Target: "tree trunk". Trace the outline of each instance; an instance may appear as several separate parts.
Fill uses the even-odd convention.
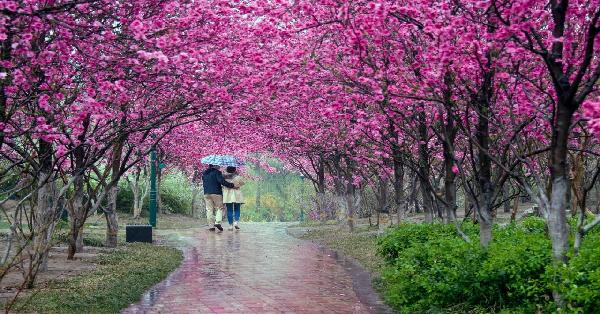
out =
[[[480,245],[484,247],[488,246],[492,239],[492,227],[493,219],[491,211],[492,209],[492,198],[493,192],[491,169],[491,159],[489,155],[490,138],[489,129],[490,103],[492,95],[493,76],[493,72],[488,72],[485,76],[481,91],[476,103],[478,112],[478,122],[476,130],[476,139],[479,147],[478,152],[478,178],[480,193],[480,199],[478,206],[476,206],[480,228]]]
[[[348,216],[347,200],[347,196],[346,192],[341,194],[336,194],[334,197],[335,209],[333,209],[328,218],[337,220],[341,222],[342,221]]]
[[[519,196],[518,194],[513,203],[513,207],[512,209],[510,221],[513,222],[516,220],[516,217],[518,210],[520,199],[520,194]]]
[[[489,204],[491,195],[490,193],[485,193],[481,196],[482,208],[477,212],[478,216],[478,221],[480,228],[480,245],[483,247],[487,247],[492,239],[492,230],[493,218],[491,212],[486,204]]]
[[[44,141],[40,140],[39,144],[40,168],[38,178],[37,204],[33,226],[33,230],[35,234],[33,241],[35,256],[33,263],[34,268],[37,263],[40,271],[47,271],[48,253],[50,246],[50,241],[54,226],[54,211],[56,199],[56,190],[55,181],[51,178],[53,163],[53,157],[52,144]],[[33,285],[34,278],[30,278],[29,285]]]
[[[69,211],[70,217],[70,236],[67,260],[73,260],[75,253],[83,252],[83,230],[84,224],[87,218],[88,212],[91,205],[89,202],[85,202],[85,179],[84,175],[86,154],[83,144],[76,146],[73,153],[74,159],[73,184],[74,192],[71,204]],[[79,135],[78,139],[81,143],[85,142],[85,138],[90,121],[90,115],[87,115],[83,122],[83,126],[84,132]]]
[[[139,180],[137,177],[136,180],[133,184],[132,186],[133,198],[133,218],[139,218],[141,214],[141,196],[140,189]]]
[[[321,216],[325,211],[326,192],[325,171],[325,166],[322,155],[319,158],[319,163],[317,167],[316,200],[317,211]]]
[[[453,149],[458,129],[455,125],[454,106],[452,96],[453,77],[451,71],[447,71],[444,75],[444,84],[445,86],[443,94],[444,103],[444,107],[446,114],[446,122],[443,128],[444,132],[442,141],[443,145],[443,153],[445,173],[444,178],[444,201],[445,215],[444,219],[448,224],[456,221],[457,198],[456,175],[453,170],[455,165]]]
[[[388,211],[388,217],[390,220],[390,224],[391,222],[391,212],[388,207],[388,181],[379,177],[378,188],[377,187],[378,215],[378,226],[379,224],[379,213],[383,212]]]
[[[404,214],[406,205],[406,199],[404,191],[404,168],[400,160],[400,153],[396,148],[396,152],[393,151],[394,157],[393,161],[394,167],[394,200],[397,213],[397,223],[399,224],[403,219]]]
[[[368,215],[369,227],[373,226],[372,222],[373,214],[373,208],[372,206],[368,206],[369,210]],[[364,194],[366,193],[366,189],[362,189],[361,192],[362,195],[363,193],[363,196],[361,196],[361,199],[364,200]]]
[[[413,205],[414,211],[416,213],[420,213],[421,211],[419,204],[418,198],[419,188],[418,188],[420,184],[418,184],[419,180],[418,181],[418,176],[415,176],[412,186],[413,186],[411,193],[411,197],[410,200]]]
[[[354,230],[354,217],[356,202],[356,193],[355,188],[352,182],[348,182],[346,186],[346,210],[347,208],[346,216],[347,224],[349,232],[353,232]]]
[[[428,140],[427,127],[424,113],[420,112],[417,115],[419,123],[418,129],[419,137],[419,170],[420,174],[419,179],[421,182],[421,192],[423,200],[423,208],[425,212],[425,221],[428,223],[432,223],[434,214],[433,201],[428,187],[429,183],[428,181],[430,176],[429,169],[430,168],[429,161]]]
[[[469,200],[469,196],[468,196],[466,188],[463,185],[463,193],[464,205],[463,203],[464,218],[467,218],[469,214],[469,205],[470,207]]]
[[[34,250],[39,259],[33,262],[35,263],[40,263],[39,270],[42,271],[47,271],[47,261],[50,244],[48,240],[51,236],[53,226],[52,213],[51,211],[53,206],[55,191],[55,182],[49,181],[42,184],[38,189],[36,214],[33,231],[37,233],[34,238]],[[39,178],[42,183],[51,175],[46,172],[40,172]]]
[[[568,236],[569,232],[566,216],[568,186],[567,171],[567,147],[573,112],[572,109],[559,101],[555,129],[554,127],[551,149],[551,177],[552,185],[550,207],[548,215],[548,227],[553,249],[553,256],[556,262],[567,263],[567,258],[566,254],[569,248]]]
[[[73,185],[74,191],[71,210],[69,210],[69,218],[70,226],[69,243],[67,259],[70,260],[74,259],[74,255],[79,252],[82,252],[83,248],[83,242],[80,237],[83,233],[83,226],[87,212],[84,202],[84,174],[78,173],[74,179]]]
[[[80,222],[78,218],[72,217],[71,216],[70,223],[69,244],[67,253],[67,260],[73,260],[76,253],[83,251],[82,239],[79,238],[82,234],[82,228],[79,228]],[[81,245],[78,249],[78,244]]]
[[[504,213],[508,213],[511,212],[510,200],[506,199],[510,196],[510,188],[506,182],[505,185],[503,187],[503,193],[502,198],[504,201],[503,209]]]
[[[325,211],[325,204],[326,196],[324,192],[317,192],[316,195],[316,200],[315,198],[316,204],[315,204],[317,211],[320,217]]]
[[[585,163],[583,153],[578,153],[573,156],[572,161],[572,168],[573,178],[571,181],[571,201],[572,203],[570,207],[572,211],[572,217],[577,216],[578,210],[579,205],[586,203],[585,197],[587,193],[585,191],[585,180],[584,182],[585,175],[584,171]],[[580,138],[580,145],[584,150],[586,146],[586,141]],[[583,209],[585,213],[585,208],[583,208]]]
[[[84,229],[82,226],[79,230],[79,232],[76,243],[76,252],[78,253],[82,253],[84,250]]]
[[[445,223],[451,223],[456,221],[456,196],[457,190],[455,180],[456,175],[452,169],[454,165],[454,161],[451,153],[444,150],[444,162],[445,166],[444,189],[445,211]]]
[[[106,237],[106,247],[112,248],[117,247],[118,237],[117,199],[118,193],[118,182],[121,175],[121,160],[125,138],[121,137],[115,144],[111,158],[111,177],[110,182],[107,186],[108,190],[108,205],[105,211],[105,216],[107,224]]]
[[[117,247],[118,237],[118,219],[116,209],[116,205],[118,190],[117,184],[114,184],[114,186],[110,187],[109,196],[109,204],[105,211],[105,216],[107,224],[106,237],[106,247],[113,248]]]

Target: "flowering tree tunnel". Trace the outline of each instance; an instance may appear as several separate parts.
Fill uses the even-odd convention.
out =
[[[93,213],[103,211],[107,223],[106,246],[117,247],[119,224],[116,213],[119,182],[126,179],[135,191],[138,216],[145,191],[139,179],[152,149],[159,149],[166,164],[181,169],[191,180],[201,167],[199,158],[211,154],[235,155],[263,165],[260,155],[276,158],[314,184],[314,209],[322,219],[342,219],[351,231],[362,210],[364,189],[378,190],[378,211],[394,213],[399,224],[408,212],[423,211],[425,224],[437,221],[454,225],[465,241],[472,241],[461,229],[461,218],[469,216],[478,222],[480,246],[487,247],[494,241],[493,223],[497,212],[526,194],[536,203],[547,222],[555,265],[569,263],[569,251],[580,247],[587,233],[600,224],[600,214],[590,221],[584,218],[600,197],[598,182],[600,175],[600,1],[532,0],[480,1],[415,0],[411,1],[320,1],[136,0],[132,1],[80,0],[32,1],[0,1],[0,202],[18,200],[14,212],[3,211],[19,254],[3,257],[3,274],[17,265],[21,255],[30,260],[26,280],[32,286],[37,273],[44,270],[51,239],[63,208],[69,212],[69,260],[83,249],[84,224]],[[569,241],[568,214],[579,216],[574,244]],[[554,298],[560,305],[561,295],[557,291]]]

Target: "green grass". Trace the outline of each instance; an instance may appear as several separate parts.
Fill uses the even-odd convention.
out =
[[[42,288],[17,304],[15,309],[20,312],[59,313],[117,313],[130,304],[138,301],[141,296],[148,288],[161,281],[171,272],[179,266],[183,258],[182,253],[177,249],[146,244],[132,244],[111,253],[101,255],[98,259],[100,266],[97,270],[61,281],[51,282],[48,287]]]
[[[372,273],[379,274],[384,264],[383,258],[377,254],[377,235],[373,233],[367,232],[369,228],[359,228],[354,233],[350,233],[344,230],[330,229],[318,229],[310,230],[300,238],[314,241],[324,245],[346,256],[354,258],[364,267]]]
[[[205,219],[192,217],[180,214],[171,214],[173,213],[163,214],[159,213],[157,217],[157,230],[181,229],[196,228],[200,228],[206,223]],[[124,231],[127,224],[149,224],[149,218],[145,216],[134,218],[129,214],[119,213],[118,214],[119,229]],[[86,230],[95,229],[99,229],[106,230],[106,222],[104,216],[99,216],[97,217],[91,217],[86,221]]]
[[[104,246],[106,237],[106,228],[92,228],[88,227],[84,229],[84,236],[83,240],[85,246],[102,247]],[[68,245],[70,232],[65,222],[63,225],[59,225],[53,237],[57,244],[61,244]],[[125,228],[120,226],[118,234],[117,243],[120,246],[126,244],[125,239]]]
[[[0,229],[10,229],[11,225],[12,224],[8,223],[5,219],[0,219]]]
[[[337,225],[339,221],[333,220],[322,221],[318,220],[307,220],[300,222],[289,227],[313,227],[326,226],[330,226]]]

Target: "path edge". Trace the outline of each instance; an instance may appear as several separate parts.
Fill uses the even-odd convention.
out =
[[[340,265],[344,267],[345,271],[351,276],[353,284],[353,290],[356,294],[359,301],[373,311],[372,313],[383,314],[395,313],[390,306],[385,303],[381,295],[373,286],[373,275],[360,264],[355,258],[348,256],[325,245],[317,242],[300,238],[292,233],[290,230],[290,225],[285,228],[287,235],[301,241],[315,245],[322,251],[336,260]]]

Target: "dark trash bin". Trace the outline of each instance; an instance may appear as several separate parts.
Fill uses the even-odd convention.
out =
[[[152,225],[126,225],[126,242],[139,242],[152,243]]]

